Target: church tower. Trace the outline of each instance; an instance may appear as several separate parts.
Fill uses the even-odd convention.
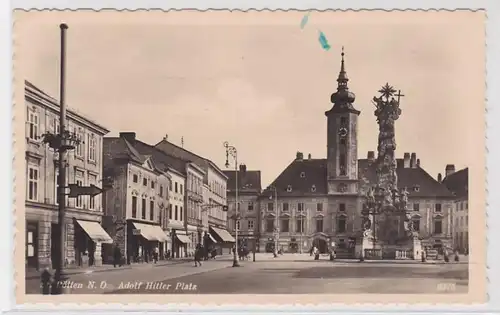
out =
[[[348,84],[349,80],[345,69],[344,56],[344,50],[342,47],[341,62],[341,69],[337,80],[338,84],[337,91],[331,95],[331,101],[334,105],[329,111],[325,112],[327,119],[327,170],[328,194],[332,195],[345,194],[356,194],[358,190],[358,172],[357,137],[358,117],[361,112],[354,108],[355,94],[349,91]]]

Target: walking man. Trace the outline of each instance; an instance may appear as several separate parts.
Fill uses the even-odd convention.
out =
[[[159,256],[159,249],[156,245],[153,251],[153,260],[155,264],[157,263]]]
[[[201,244],[197,244],[195,251],[194,259],[195,263],[195,267],[201,266],[202,264],[201,262],[203,254],[203,247],[202,249]]]
[[[115,268],[118,264],[121,268],[122,264],[121,257],[121,253],[120,249],[116,243],[114,247],[113,258],[113,264]]]

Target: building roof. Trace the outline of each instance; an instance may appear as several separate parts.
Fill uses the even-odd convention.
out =
[[[221,175],[225,176],[224,172],[214,163],[210,160],[200,156],[194,153],[176,145],[170,142],[166,139],[164,139],[156,144],[155,147],[165,153],[173,157],[179,158],[183,160],[192,162],[198,166],[207,173],[210,165],[217,170]],[[208,180],[207,176],[204,176],[204,183],[207,184]]]
[[[306,196],[315,196],[326,195],[328,191],[327,180],[327,163],[326,159],[296,159],[290,163],[286,169],[274,180],[270,186],[276,186],[279,195],[284,197],[288,196],[293,197]],[[427,173],[424,169],[419,166],[412,168],[404,168],[403,159],[398,159],[397,164],[398,186],[401,188],[406,187],[410,193],[409,197],[451,197],[453,196],[446,186],[440,183]],[[358,162],[358,177],[361,181],[361,189],[376,183],[376,173],[375,164],[366,159],[360,159]],[[263,194],[268,195],[270,191],[267,187]]]
[[[27,99],[31,102],[50,108],[58,113],[60,106],[60,102],[42,90],[29,81],[25,79],[25,99]],[[99,133],[103,135],[109,133],[109,130],[83,114],[74,109],[67,107],[67,116],[75,121],[76,121],[93,129]]]
[[[227,170],[223,173],[228,177],[227,184],[227,190],[234,193],[236,185],[236,171],[238,176],[238,188],[239,192],[244,193],[253,193],[260,194],[261,190],[261,171],[257,170],[248,170],[239,168],[241,169],[239,171],[231,170]]]
[[[463,197],[468,198],[468,168],[464,168],[445,177],[442,182],[456,197]]]
[[[183,175],[186,175],[186,164],[191,162],[184,160],[169,155],[153,146],[150,145],[136,139],[135,144],[135,148],[143,154],[151,155],[155,162],[160,165],[165,169],[172,169]]]
[[[148,158],[152,159],[154,164],[159,171],[167,172],[170,168],[184,176],[186,172],[186,164],[188,162],[168,155],[152,146],[138,140],[134,140],[133,143],[123,137],[105,137],[103,142],[104,150],[104,168],[111,168],[116,165],[124,162],[126,163],[132,161],[143,164]]]
[[[304,159],[298,160],[296,159],[289,164],[287,168],[269,185],[276,187],[278,195],[288,196],[319,195],[325,195],[327,192],[327,182],[326,178],[327,174],[326,164],[326,159]],[[287,188],[290,186],[291,190]],[[264,191],[267,192],[268,188]]]

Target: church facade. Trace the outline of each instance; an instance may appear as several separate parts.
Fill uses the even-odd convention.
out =
[[[327,121],[327,158],[313,158],[310,154],[306,156],[301,152],[297,152],[295,158],[260,196],[261,226],[260,250],[272,251],[277,241],[278,246],[286,252],[308,252],[314,245],[322,252],[327,252],[331,246],[336,246],[338,256],[353,256],[356,242],[363,233],[363,220],[361,212],[368,188],[378,184],[375,151],[369,151],[364,159],[358,159],[358,118],[361,112],[354,107],[355,94],[349,91],[343,52],[337,90],[331,95],[332,108],[325,113]],[[423,246],[429,248],[441,248],[445,246],[451,246],[452,230],[451,214],[453,209],[453,195],[444,185],[433,178],[422,167],[416,153],[404,153],[403,158],[394,159],[397,176],[397,186],[401,189],[406,188],[408,192],[408,206],[410,210],[412,227],[418,234]]]

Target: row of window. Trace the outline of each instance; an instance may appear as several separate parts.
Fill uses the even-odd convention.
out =
[[[203,190],[202,192],[203,187],[202,180],[199,178],[190,173],[188,173],[188,185],[189,191],[198,195],[203,195]]]
[[[40,170],[39,166],[32,164],[28,164],[27,171],[27,190],[26,197],[28,201],[36,202],[40,201],[39,195],[40,189]],[[75,200],[75,207],[80,209],[85,208],[92,210],[96,209],[96,197],[90,196],[78,196]],[[80,186],[84,186],[85,172],[76,169],[74,183]],[[54,203],[58,205],[58,189],[59,175],[57,171],[56,171],[54,179]],[[89,173],[87,175],[89,186],[90,184],[97,185],[97,175]],[[83,202],[88,199],[88,203]]]
[[[149,200],[149,218],[147,215],[147,211],[148,201],[145,197],[141,198],[141,214],[140,218],[144,220],[148,220],[153,221],[155,220],[155,201],[153,200]],[[138,213],[138,197],[136,196],[132,196],[132,218],[139,218]]]
[[[211,181],[210,183],[209,181],[209,190],[218,196],[222,198],[225,198],[226,196],[226,190],[225,186],[215,181]]]
[[[148,177],[143,177],[142,181],[142,185],[145,187],[149,187],[148,186],[152,189],[155,189],[156,187],[156,181],[146,178]],[[158,193],[160,197],[164,197],[165,192],[164,191],[164,187],[163,185],[159,185],[159,191]],[[132,181],[135,183],[139,183],[139,177],[137,174],[133,174],[132,177]],[[177,182],[176,184],[176,193],[177,191]],[[171,188],[170,186],[170,190],[172,190]],[[171,187],[171,182],[170,185]],[[182,184],[181,187],[182,189]]]
[[[289,203],[282,203],[281,211],[286,212],[288,212],[290,209]],[[303,203],[297,203],[297,211],[301,212],[306,210],[305,209],[305,204]],[[275,204],[271,202],[270,201],[267,205],[267,211],[274,211],[275,207]],[[317,203],[316,206],[316,211],[321,212],[323,211],[324,207],[323,208],[323,203]],[[346,204],[341,203],[340,205],[339,203],[339,211],[341,212],[345,212],[346,210]],[[252,206],[252,211],[253,209],[253,204]]]
[[[254,230],[255,226],[255,221],[253,220],[247,220],[247,229],[250,230]],[[239,220],[238,220],[236,225],[238,230],[242,229],[241,228],[241,225]]]
[[[469,210],[468,209],[468,201],[464,201],[462,202],[458,202],[456,203],[456,207],[457,211]]]
[[[169,213],[168,215],[170,220],[183,221],[183,215],[184,217],[183,208],[184,207],[176,205],[174,206],[171,204],[169,204]]]
[[[183,184],[177,183],[179,182],[174,182],[174,184],[172,184],[172,180],[169,185],[169,189],[170,191],[174,191],[176,193],[180,193],[182,195],[184,192],[184,188]]]
[[[336,233],[343,233],[347,232],[347,218],[342,216],[336,219]],[[285,233],[290,232],[289,219],[281,219],[279,228],[281,232]],[[441,219],[434,219],[434,234],[439,234],[443,233],[443,225]],[[275,232],[275,227],[276,219],[267,219],[265,229],[267,233]],[[304,232],[305,219],[296,219],[295,232],[300,233]],[[316,232],[324,232],[323,218],[316,218]],[[420,219],[412,219],[413,229],[418,232],[420,231]]]
[[[87,157],[90,162],[97,162],[97,158],[98,154],[97,151],[98,145],[98,138],[95,134],[87,132],[87,137],[85,137],[85,132],[83,128],[75,126],[68,128],[68,131],[74,133],[79,140],[79,142],[76,146],[74,152],[76,157],[84,158],[85,154],[85,143],[87,144],[86,149],[87,153]],[[34,141],[39,141],[41,136],[39,114],[35,111],[28,108],[27,123],[28,128],[27,133],[28,138]],[[51,126],[50,131],[55,134],[60,133],[60,126],[58,118],[53,118],[50,123]],[[66,125],[69,126],[69,121],[67,121]]]
[[[467,227],[468,225],[468,216],[464,216],[466,217],[458,217],[455,219],[455,223],[457,227],[463,227],[463,226]]]
[[[301,212],[305,210],[305,204],[301,202],[297,203],[297,211]],[[434,206],[434,211],[437,212],[441,212],[442,210],[442,204],[438,203],[437,202]],[[275,203],[271,202],[270,201],[267,205],[267,211],[274,211],[275,205]],[[289,203],[282,203],[282,206],[281,211],[285,212],[289,211]],[[317,203],[316,206],[316,211],[321,212],[324,210],[323,203]],[[346,210],[346,204],[342,203],[339,204],[339,209],[337,209],[341,212],[345,212]],[[413,203],[413,210],[416,211],[420,211],[420,204],[418,203]],[[248,206],[248,210],[253,210],[253,204],[249,204]]]

